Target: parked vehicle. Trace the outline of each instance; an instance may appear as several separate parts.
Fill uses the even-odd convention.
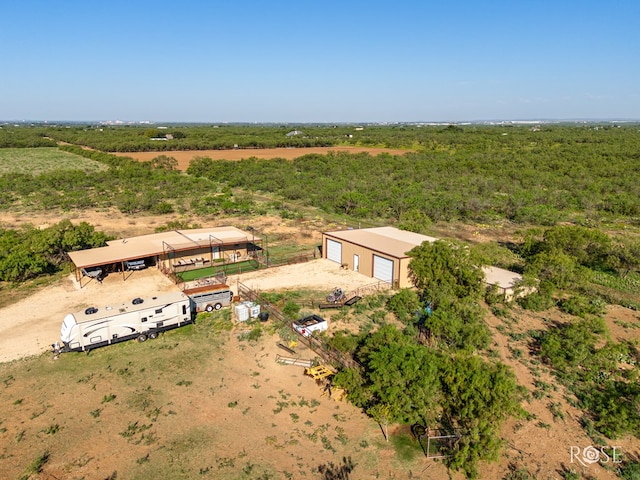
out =
[[[134,339],[142,342],[149,338],[154,339],[161,332],[183,326],[193,322],[195,318],[191,306],[191,299],[181,291],[145,298],[135,298],[127,303],[113,306],[99,307],[91,307],[76,313],[66,315],[62,324],[60,338],[62,345],[53,346],[55,352],[85,351],[118,342]]]
[[[130,260],[124,261],[124,265],[126,270],[142,270],[146,268],[147,268],[147,266],[144,259],[141,259],[137,260]]]
[[[81,271],[83,275],[92,278],[96,279],[98,282],[102,282],[102,281],[106,275],[101,267],[89,267],[87,268],[82,268]]]
[[[184,293],[189,296],[192,302],[192,307],[195,312],[210,312],[214,310],[218,310],[223,307],[228,306],[232,303],[234,296],[233,292],[227,284],[218,284],[216,285],[209,285],[185,290]]]
[[[306,337],[311,335],[315,332],[320,332],[328,330],[328,325],[327,321],[323,318],[319,316],[314,314],[295,321],[293,323],[293,328],[302,335]]]

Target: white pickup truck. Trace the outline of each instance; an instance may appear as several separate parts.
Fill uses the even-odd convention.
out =
[[[311,335],[315,332],[320,332],[328,330],[328,325],[327,321],[323,318],[319,316],[314,314],[295,321],[293,323],[293,328],[302,335],[306,337]]]

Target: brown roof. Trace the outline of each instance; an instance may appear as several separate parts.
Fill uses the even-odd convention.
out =
[[[407,252],[426,241],[431,242],[437,240],[436,238],[398,229],[393,227],[378,227],[374,228],[359,229],[325,232],[324,235],[349,242],[396,258],[408,258]]]
[[[261,240],[260,238],[231,226],[185,230],[177,230],[127,238],[109,241],[105,247],[69,252],[67,253],[77,268],[82,268],[119,262],[127,260],[136,259],[158,255],[172,250],[181,251],[218,245],[230,245]]]

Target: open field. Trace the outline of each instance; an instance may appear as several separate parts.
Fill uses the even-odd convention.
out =
[[[116,471],[119,478],[173,479],[178,478],[246,479],[263,478],[312,478],[320,465],[342,465],[343,457],[351,457],[362,475],[378,474],[385,478],[405,478],[409,469],[426,468],[416,445],[401,461],[395,457],[393,444],[385,444],[376,425],[350,404],[322,397],[322,389],[303,373],[303,368],[275,364],[275,355],[286,353],[276,348],[278,325],[268,324],[263,338],[254,342],[241,339],[248,326],[230,321],[228,309],[144,344],[129,342],[97,350],[89,354],[65,354],[55,362],[48,353],[0,365],[4,403],[0,407],[0,435],[7,440],[0,450],[0,478],[17,478],[34,458],[48,452],[48,464],[43,471],[53,478],[106,478]],[[80,290],[71,277],[0,312],[4,322],[1,337],[12,340],[0,347],[3,362],[47,350],[47,340],[55,340],[63,314],[98,303],[105,304],[122,299],[124,285],[129,296],[144,292],[176,289],[158,270],[150,269],[133,273],[124,281],[117,273],[106,278],[101,285],[93,281]],[[313,262],[265,270],[228,279],[235,290],[237,280],[261,292],[306,288],[327,292],[337,284],[349,291],[371,283],[370,279],[321,258]],[[314,352],[297,348],[299,358],[315,358]]]
[[[106,478],[116,472],[119,479],[205,478],[218,479],[300,478],[325,479],[317,469],[329,463],[340,466],[345,456],[356,464],[350,479],[383,478],[450,478],[441,463],[425,460],[402,426],[393,426],[392,443],[384,443],[377,424],[346,403],[329,401],[313,381],[303,375],[302,368],[275,364],[278,337],[269,321],[259,341],[240,340],[248,327],[216,317],[143,344],[129,342],[83,354],[64,355],[56,362],[47,354],[0,364],[0,385],[3,401],[0,405],[0,478],[18,478],[39,457],[48,456],[39,478]],[[562,472],[572,468],[590,478],[615,479],[615,469],[592,465],[586,467],[570,464],[569,447],[593,444],[580,424],[582,413],[566,400],[572,396],[530,352],[530,332],[546,329],[551,322],[571,320],[556,309],[537,314],[517,309],[507,317],[488,316],[487,321],[493,333],[492,353],[510,367],[530,395],[523,406],[532,419],[509,419],[501,431],[506,444],[499,462],[480,466],[480,478],[504,478],[514,466],[544,479],[562,478]],[[123,285],[131,296],[143,291],[176,288],[155,270],[135,272],[125,282],[115,273],[101,284],[91,283],[80,291],[68,277],[0,311],[5,327],[1,336],[8,341],[0,346],[4,360],[44,351],[56,339],[63,314],[97,303],[102,304],[121,297]],[[260,271],[229,279],[232,286],[239,281],[259,291],[329,290],[338,284],[349,290],[372,279],[320,262]],[[188,219],[192,221],[249,224],[285,241],[316,246],[320,231],[338,226],[268,217],[224,219]],[[86,220],[115,235],[145,234],[172,219],[171,215],[132,218],[117,212],[64,213],[75,221]],[[614,306],[608,308],[605,319],[613,340],[640,340],[640,319],[637,312]],[[500,227],[449,225],[437,234],[476,242],[508,238],[512,232]],[[322,312],[334,329],[356,330],[374,314],[364,308],[360,321],[333,311]],[[33,215],[17,217],[5,212],[2,221],[45,225],[61,220],[54,215]],[[614,441],[627,456],[640,453],[640,441],[631,437]],[[313,352],[299,350],[300,358],[313,358]]]
[[[157,479],[199,478],[224,479],[328,479],[318,471],[324,466],[342,466],[344,457],[354,463],[351,479],[463,478],[462,474],[449,475],[440,462],[425,459],[402,427],[392,426],[392,441],[386,444],[376,423],[347,403],[329,400],[301,368],[276,364],[275,356],[288,354],[275,346],[280,338],[273,320],[261,325],[261,337],[250,341],[253,326],[232,321],[228,309],[201,317],[195,325],[173,331],[142,344],[133,341],[95,350],[89,354],[64,354],[56,361],[47,353],[0,364],[0,389],[4,401],[0,405],[0,478],[19,478],[37,458],[46,458],[41,475],[30,478],[114,478]],[[570,445],[589,446],[592,442],[580,425],[581,412],[567,403],[567,392],[528,351],[528,332],[545,328],[550,320],[567,321],[567,316],[553,310],[542,315],[517,310],[508,318],[489,316],[488,323],[493,333],[492,351],[510,367],[531,396],[523,406],[532,418],[508,420],[502,431],[506,444],[499,463],[481,465],[480,478],[504,478],[512,464],[545,479],[554,479],[570,467],[592,478],[615,479],[614,472],[593,464],[585,468],[568,464]],[[50,335],[56,335],[62,314],[98,302],[102,303],[122,297],[123,285],[131,296],[142,290],[175,288],[158,271],[152,269],[133,273],[124,283],[119,275],[111,275],[101,284],[91,283],[80,291],[69,278],[27,300],[0,311],[0,317],[35,333],[23,353],[43,352]],[[320,293],[338,284],[349,290],[368,283],[370,279],[324,260],[265,270],[230,279],[231,286],[239,281],[260,292],[314,289]],[[640,340],[639,314],[620,307],[610,307],[605,318],[615,340]],[[331,329],[356,328],[372,314],[365,308],[359,318],[354,307],[350,317],[329,311],[320,313],[329,319]],[[626,438],[615,441],[625,454],[638,454],[640,446],[638,439]],[[314,352],[295,346],[298,358],[313,359]],[[0,335],[24,342],[10,331]],[[39,311],[40,322],[29,317]]]
[[[409,150],[365,147],[354,147],[345,146],[341,147],[325,147],[291,148],[247,149],[224,150],[178,151],[156,152],[142,152],[114,153],[114,155],[130,157],[142,161],[149,161],[158,156],[163,155],[175,158],[178,162],[178,169],[185,171],[193,159],[197,157],[206,157],[216,160],[239,160],[252,157],[264,159],[281,158],[289,160],[305,155],[312,154],[319,154],[324,155],[330,152],[338,152],[359,153],[366,152],[373,156],[385,153],[392,155],[402,155],[409,152]]]
[[[350,457],[355,465],[350,480],[374,478],[463,478],[461,473],[449,475],[439,462],[425,461],[415,443],[406,434],[406,426],[394,426],[391,444],[384,443],[377,424],[349,405],[328,400],[315,383],[302,374],[301,368],[276,365],[275,355],[285,353],[274,345],[280,339],[270,321],[263,326],[261,339],[249,341],[249,326],[228,321],[228,310],[145,344],[130,342],[82,355],[66,355],[56,362],[43,352],[57,337],[63,314],[94,304],[105,304],[126,295],[176,288],[152,269],[134,273],[123,283],[119,275],[110,275],[102,285],[93,283],[81,291],[66,277],[0,310],[0,362],[0,418],[0,478],[18,478],[33,471],[34,460],[41,459],[43,472],[30,478],[139,478],[285,479],[302,478],[327,480],[321,466],[343,465],[343,457]],[[502,428],[504,446],[498,463],[480,465],[480,478],[498,479],[533,478],[545,479],[566,478],[572,470],[584,478],[616,479],[616,465],[579,465],[571,462],[570,447],[596,445],[582,423],[586,412],[576,407],[576,396],[560,383],[535,349],[535,336],[557,325],[578,320],[554,308],[538,313],[515,308],[504,315],[486,315],[493,339],[486,357],[508,364],[529,396],[522,406],[531,417],[509,419]],[[85,221],[114,236],[147,234],[171,221],[212,225],[232,224],[244,229],[248,225],[269,236],[269,248],[313,248],[320,243],[320,232],[348,227],[344,222],[331,222],[308,206],[298,218],[264,215],[222,218],[213,214],[128,215],[111,206],[95,210],[27,211],[20,205],[17,210],[0,212],[0,225],[15,228],[28,224],[43,228],[69,217],[74,223]],[[370,284],[371,279],[346,277],[354,273],[333,268],[330,276],[316,264],[256,272],[229,279],[232,286],[239,281],[260,291],[302,292],[304,300],[340,285],[349,290],[352,280]],[[511,222],[469,223],[438,221],[431,226],[431,235],[476,243],[513,241],[520,226]],[[635,310],[609,305],[604,318],[613,342],[640,342],[640,317]],[[345,328],[353,332],[373,323],[377,312],[360,303],[346,314],[332,310],[319,312],[330,320],[330,330]],[[599,283],[638,299],[633,274],[624,279],[602,274]],[[640,440],[626,437],[606,442],[620,447],[625,460],[640,457]],[[621,222],[614,233],[635,234],[636,228]],[[15,296],[15,290],[2,286],[1,301]],[[313,358],[313,352],[298,350],[301,358]],[[516,469],[530,476],[509,476]],[[178,152],[151,152],[152,157]],[[192,156],[203,156],[203,151],[189,151]],[[308,153],[313,149],[284,149]]]
[[[37,174],[57,170],[81,170],[87,172],[93,172],[107,169],[107,166],[99,162],[88,159],[62,151],[54,147],[42,147],[38,148],[6,148],[0,149],[0,175],[13,173]]]
[[[36,458],[46,455],[46,462],[37,478],[192,479],[255,479],[318,478],[318,467],[331,464],[341,465],[344,457],[352,458],[356,466],[355,477],[407,478],[408,469],[421,470],[427,466],[416,452],[410,461],[394,460],[393,446],[385,444],[376,425],[349,404],[322,397],[321,388],[299,368],[275,363],[277,337],[267,336],[257,341],[243,340],[241,326],[227,332],[230,322],[221,320],[183,328],[144,344],[132,342],[94,351],[90,356],[70,354],[55,362],[46,356],[16,364],[0,365],[3,403],[0,425],[3,446],[0,450],[0,477],[10,479],[30,471],[29,466]],[[302,357],[313,357],[313,352],[298,350]]]

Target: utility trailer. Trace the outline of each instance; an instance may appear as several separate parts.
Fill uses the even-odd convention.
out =
[[[306,337],[311,335],[315,332],[322,332],[327,330],[328,326],[327,321],[323,318],[314,314],[309,316],[302,318],[293,322],[293,327],[297,332]]]
[[[96,308],[90,307],[82,311],[66,315],[62,324],[60,339],[63,345],[55,344],[53,350],[58,352],[85,351],[115,343],[132,339],[142,342],[149,338],[154,339],[161,332],[183,326],[192,323],[195,318],[192,311],[190,298],[180,291],[155,296],[142,298],[138,297],[128,302],[119,305]]]
[[[228,306],[233,302],[234,294],[229,285],[223,284],[210,285],[198,287],[184,290],[184,293],[191,299],[193,308],[195,312],[211,312],[222,308]]]

